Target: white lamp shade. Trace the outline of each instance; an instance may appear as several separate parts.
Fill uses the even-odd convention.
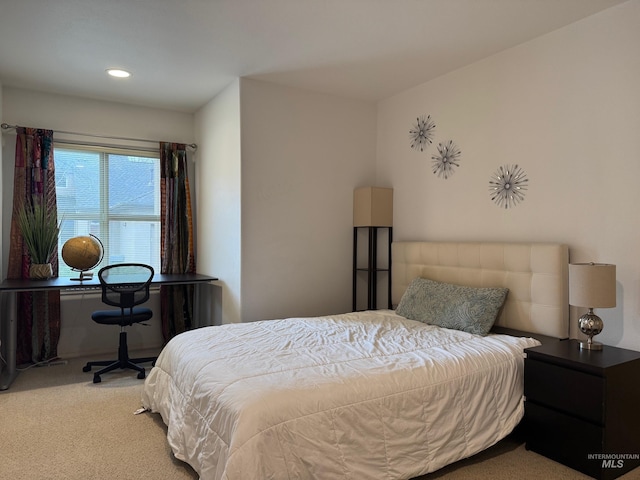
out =
[[[569,303],[572,305],[593,308],[610,308],[616,306],[616,266],[611,264],[585,263],[569,264]]]

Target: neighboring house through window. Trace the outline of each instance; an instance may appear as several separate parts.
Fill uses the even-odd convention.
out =
[[[59,256],[65,242],[72,237],[92,234],[99,238],[104,247],[104,258],[98,268],[109,264],[125,262],[145,263],[160,271],[160,165],[159,156],[151,153],[120,149],[57,144],[54,148],[58,216],[62,221],[59,243]],[[60,257],[59,276],[73,276],[71,270]]]

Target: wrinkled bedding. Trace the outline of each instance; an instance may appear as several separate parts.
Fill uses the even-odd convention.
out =
[[[488,448],[510,433],[523,416],[523,349],[540,343],[533,339],[494,334],[484,337],[407,320],[391,311],[371,311],[324,317],[275,320],[201,328],[178,335],[166,345],[144,383],[142,406],[161,415],[168,428],[167,439],[176,457],[190,464],[204,480],[297,479],[406,479],[427,473]]]

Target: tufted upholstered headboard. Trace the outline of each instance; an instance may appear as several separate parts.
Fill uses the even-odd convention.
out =
[[[393,242],[392,247],[392,302],[396,306],[409,284],[416,276],[453,284],[480,287],[498,286],[510,288],[507,301],[495,325],[513,329],[565,339],[569,334],[568,273],[569,254],[567,245],[550,243],[418,242]]]

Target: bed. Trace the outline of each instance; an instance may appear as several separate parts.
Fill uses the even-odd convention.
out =
[[[568,247],[561,244],[395,242],[392,246],[392,297],[397,309],[357,312],[323,317],[271,320],[196,329],[179,335],[166,345],[144,383],[142,403],[147,410],[160,414],[167,427],[167,439],[175,457],[190,464],[203,479],[228,480],[265,479],[410,479],[482,451],[511,433],[523,416],[523,350],[550,338],[562,338],[568,336]],[[466,331],[457,324],[450,328],[404,316],[418,316],[426,298],[440,298],[434,306],[448,312],[448,303],[440,299],[462,287],[475,301],[466,303],[461,318],[484,316],[484,310],[475,309],[477,296],[509,289],[505,299],[494,312],[489,334]],[[446,293],[433,295],[433,287]]]

